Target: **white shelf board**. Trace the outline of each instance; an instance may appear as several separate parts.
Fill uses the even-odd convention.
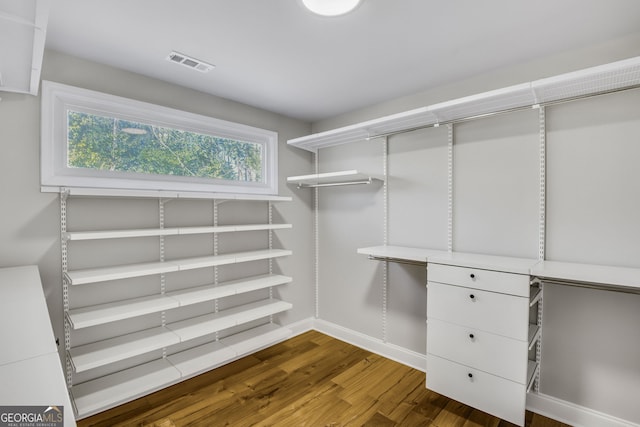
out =
[[[177,228],[169,228],[161,229],[139,229],[123,230],[101,231],[68,232],[65,232],[63,238],[70,241],[93,240],[140,237],[154,237],[174,235],[179,234]]]
[[[200,337],[255,320],[290,309],[293,305],[283,301],[272,299],[268,299],[231,308],[217,313],[213,313],[184,320],[167,325],[167,328],[180,337],[181,341],[185,341]]]
[[[244,225],[210,226],[170,228],[117,230],[65,232],[63,238],[70,241],[93,240],[144,237],[153,237],[179,235],[206,234],[235,232],[250,231],[263,231],[293,228],[291,224],[248,224]]]
[[[85,417],[153,392],[180,380],[180,372],[166,360],[160,359],[83,383],[75,385],[71,388],[71,393],[74,399],[79,417]]]
[[[177,291],[169,292],[164,295],[155,295],[103,304],[73,309],[68,312],[68,318],[74,330],[158,312],[192,304],[203,302],[280,285],[292,282],[292,278],[286,276],[265,274],[226,282],[215,285],[206,285]]]
[[[266,249],[260,250],[219,255],[170,260],[163,262],[154,262],[88,269],[70,271],[64,274],[71,285],[77,285],[129,278],[201,268],[259,260],[276,258],[291,255],[293,251],[280,249]]]
[[[291,337],[292,333],[290,329],[273,324],[267,324],[223,338],[218,342],[209,343],[171,355],[164,359],[160,359],[73,386],[71,390],[78,416],[83,418],[153,392],[187,378],[222,365],[244,355],[272,345]]]
[[[74,330],[98,325],[111,322],[176,308],[180,306],[180,302],[165,295],[154,295],[144,297],[115,302],[73,309],[68,311],[68,318]]]
[[[552,261],[543,261],[535,265],[531,270],[531,275],[542,279],[566,281],[570,282],[573,281],[604,285],[622,289],[628,288],[635,289],[640,289],[640,268],[630,268],[601,265],[572,263]]]
[[[253,201],[263,201],[282,202],[291,201],[292,197],[288,196],[253,194],[220,193],[198,192],[180,192],[160,190],[148,190],[96,188],[70,187],[48,186],[41,186],[41,192],[65,193],[70,196],[83,197],[120,197],[143,198],[184,199],[234,200]]]
[[[289,140],[287,144],[314,152],[318,149],[348,143],[365,140],[371,136],[423,126],[431,125],[437,123],[437,118],[425,107],[415,109],[390,115],[356,124],[322,132]]]
[[[208,285],[170,292],[165,295],[175,300],[182,306],[208,301],[233,295],[249,292],[274,286],[283,285],[292,281],[291,277],[279,275],[268,275],[254,276],[236,280],[224,282],[217,285]]]
[[[228,346],[234,350],[239,357],[249,354],[289,338],[293,335],[291,330],[272,323],[269,323],[231,336],[225,337],[219,341]]]
[[[88,344],[73,348],[69,351],[75,372],[80,372],[106,365],[122,360],[166,347],[180,342],[180,337],[173,333],[167,328],[159,327],[154,328]]]
[[[435,256],[444,255],[448,253],[442,250],[423,248],[396,246],[389,245],[387,246],[378,246],[358,248],[356,253],[378,258],[393,260],[413,261],[414,262],[426,263],[429,258]]]
[[[198,346],[169,356],[166,358],[175,368],[179,370],[182,377],[190,377],[197,374],[220,366],[235,358],[237,354],[233,349],[217,341]]]
[[[559,100],[575,98],[596,93],[604,93],[629,87],[634,87],[640,84],[640,56],[597,66],[535,81],[530,83],[539,103],[551,102]]]
[[[165,262],[154,262],[117,266],[68,271],[65,275],[68,281],[72,285],[79,285],[104,281],[121,279],[173,272],[178,271],[179,267],[176,263],[169,261]]]
[[[237,319],[233,314],[226,313],[226,310],[216,313],[212,313],[172,323],[166,327],[180,337],[180,341],[186,341],[210,334],[229,328],[236,326],[238,324]]]
[[[629,88],[640,86],[640,56],[547,78],[447,101],[347,126],[289,140],[287,144],[316,153],[318,149],[364,140],[369,138],[394,132],[405,131],[421,127],[433,126],[490,114],[532,107],[537,105]]]

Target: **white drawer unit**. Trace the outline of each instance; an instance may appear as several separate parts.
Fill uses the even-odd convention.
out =
[[[427,311],[428,317],[442,320],[461,325],[466,326],[525,341],[527,338],[529,318],[529,298],[520,297],[470,288],[443,284],[429,281],[428,288]]]
[[[534,341],[539,335],[536,319],[530,320],[530,308],[538,300],[531,297],[537,288],[531,288],[527,265],[533,266],[537,261],[529,260],[482,256],[475,257],[471,254],[464,254],[463,258],[468,264],[437,260],[428,262],[427,285],[427,366],[426,385],[429,389],[518,425],[524,426],[526,395],[536,371],[536,364],[528,359]]]

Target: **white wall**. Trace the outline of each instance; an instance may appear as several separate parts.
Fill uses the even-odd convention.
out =
[[[547,107],[547,259],[553,260],[640,267],[640,167],[640,89]],[[320,189],[320,317],[348,329],[424,355],[425,351],[426,273],[419,267],[390,264],[388,275],[387,314],[383,315],[382,263],[370,261],[355,252],[358,247],[383,244],[384,216],[383,189],[356,187]],[[454,124],[453,250],[531,258],[538,258],[539,184],[539,117],[536,109]],[[541,393],[631,422],[640,423],[637,401],[640,391],[640,309],[640,296],[547,284],[545,294]],[[389,137],[388,244],[446,249],[447,199],[447,130],[441,127]],[[372,174],[383,173],[382,142],[374,140],[320,150],[319,158],[320,172],[357,168]],[[388,111],[389,105],[403,105],[402,99],[315,124],[314,131],[359,121],[377,111],[387,114],[415,107],[415,96],[401,109]],[[640,54],[635,47],[615,51],[618,59]],[[498,86],[502,71],[482,78]]]
[[[58,195],[40,192],[39,175],[40,119],[40,97],[3,93],[0,105],[0,138],[5,154],[0,157],[0,193],[3,203],[0,225],[0,267],[28,264],[39,265],[55,335],[63,338],[61,282],[60,217]],[[281,195],[293,195],[286,183],[286,176],[306,173],[311,167],[311,154],[286,146],[286,140],[309,132],[309,124],[245,105],[190,90],[149,78],[47,50],[44,60],[42,78],[49,80],[117,95],[276,131],[279,135],[279,183]],[[296,195],[294,202],[274,204],[274,222],[288,222],[294,224],[294,229],[275,232],[274,246],[291,249],[295,255],[275,262],[282,273],[294,277],[293,283],[280,287],[276,293],[293,304],[293,309],[279,316],[280,323],[288,324],[313,316],[313,269],[309,260],[313,258],[311,201],[310,195]],[[118,200],[72,199],[69,204],[69,228],[86,229],[98,226],[112,227],[125,226],[155,227],[158,223],[157,200]],[[106,245],[106,250],[94,248],[90,242],[77,247],[72,261],[78,264],[108,264],[115,261],[158,256],[157,242],[141,241],[127,243],[126,252]],[[177,221],[206,224],[211,221],[211,202],[178,202],[167,205],[167,224]],[[220,206],[220,224],[231,223],[248,214],[258,223],[266,220],[266,204],[228,202]],[[175,247],[183,251],[212,246],[198,237],[180,242],[167,238],[167,257],[176,256]],[[242,244],[251,249],[260,236],[250,232],[237,243],[221,237],[221,252]],[[144,292],[145,286],[153,286],[142,280],[129,288],[110,289],[112,299],[135,292]],[[82,305],[84,296],[77,293],[73,304]],[[78,340],[86,339],[79,335]]]

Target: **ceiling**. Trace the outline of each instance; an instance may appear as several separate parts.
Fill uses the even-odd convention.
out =
[[[163,80],[307,121],[313,122],[377,103],[464,79],[499,68],[513,66],[566,51],[585,47],[640,33],[640,0],[363,0],[360,6],[349,14],[332,18],[316,16],[307,11],[298,0],[56,0],[51,3],[46,41],[47,48]],[[216,69],[206,74],[165,60],[171,51],[177,51],[215,65]]]

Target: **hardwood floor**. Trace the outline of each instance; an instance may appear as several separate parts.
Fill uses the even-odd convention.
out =
[[[514,425],[425,389],[424,373],[314,331],[310,331],[279,344],[179,384],[78,422],[78,426],[134,426],[163,427],[186,426],[325,426],[330,427],[353,426],[370,426],[505,427]],[[530,427],[558,427],[564,424],[527,412],[526,425]]]

